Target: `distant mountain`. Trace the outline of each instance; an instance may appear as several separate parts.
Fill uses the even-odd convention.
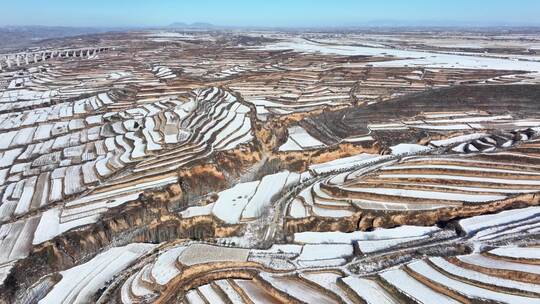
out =
[[[215,28],[216,26],[210,23],[201,22],[197,22],[189,24],[188,23],[180,22],[176,22],[171,24],[167,27],[176,28],[193,28],[202,29],[202,28],[206,29],[211,28]]]
[[[184,27],[190,26],[186,23],[182,22],[176,22],[171,24],[167,27],[183,28]]]
[[[192,27],[214,27],[214,25],[210,23],[198,22],[196,22],[191,24]]]

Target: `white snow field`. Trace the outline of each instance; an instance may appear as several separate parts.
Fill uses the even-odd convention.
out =
[[[282,50],[291,49],[299,52],[344,55],[354,56],[357,55],[382,56],[388,56],[395,60],[376,62],[370,62],[371,66],[382,67],[412,67],[416,66],[430,68],[458,68],[481,69],[510,70],[519,70],[531,72],[536,72],[540,71],[540,62],[534,61],[521,61],[513,59],[499,58],[492,58],[476,55],[470,56],[462,55],[446,54],[431,52],[413,51],[390,48],[341,45],[330,45],[313,42],[302,39],[291,39],[290,41],[282,42],[278,42],[264,46],[263,49],[270,50]]]

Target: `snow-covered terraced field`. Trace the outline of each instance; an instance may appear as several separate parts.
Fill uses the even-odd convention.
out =
[[[154,244],[133,243],[126,246],[112,248],[97,256],[88,262],[65,271],[60,272],[61,278],[39,303],[83,303],[89,301],[92,295],[100,289],[106,287],[106,283],[140,257],[155,248]]]
[[[3,114],[2,127],[8,130],[2,138],[0,146],[1,163],[0,178],[2,197],[0,205],[0,219],[6,223],[0,226],[4,241],[2,245],[4,256],[0,265],[27,257],[33,244],[38,245],[70,230],[96,222],[106,210],[138,198],[143,191],[159,188],[178,182],[177,177],[169,172],[190,162],[210,155],[213,150],[229,150],[252,139],[247,107],[237,103],[233,97],[217,89],[195,91],[188,101],[168,100],[126,107],[117,112],[103,112],[110,106],[118,104],[110,95],[102,93],[89,98],[42,107],[37,114],[23,113],[18,116]],[[156,155],[168,150],[169,154],[160,154],[164,160],[184,155],[182,162],[175,162],[174,166],[161,162]],[[216,109],[207,116],[198,117],[197,107]],[[31,218],[10,222],[14,217],[22,217],[37,210],[38,214]],[[179,147],[176,153],[170,148]]]
[[[471,134],[456,136],[450,139],[438,140],[431,141],[431,144],[437,147],[448,146],[455,144],[463,144],[455,147],[454,151],[459,152],[465,152],[492,151],[498,147],[508,147],[521,140],[527,140],[532,136],[534,132],[531,128],[536,128],[540,127],[540,120],[534,119],[517,119],[509,115],[490,115],[489,113],[475,112],[426,112],[422,114],[406,120],[373,124],[368,124],[368,129],[372,131],[413,130],[448,132],[466,132]],[[487,129],[492,129],[506,131],[505,133],[488,135],[481,132]],[[469,146],[464,146],[466,142]]]
[[[286,270],[269,261],[275,260],[277,262],[289,263],[283,258],[290,257],[294,258],[290,267],[306,267],[304,263],[328,263],[335,266],[338,259],[344,262],[343,258],[352,255],[352,245],[340,245],[322,246],[306,245],[302,246],[296,245],[275,246],[267,250],[253,250],[212,246],[199,244],[185,244],[187,245],[169,248],[160,253],[154,261],[139,270],[126,279],[119,291],[121,295],[122,303],[132,303],[146,299],[156,299],[166,296],[163,287],[174,282],[190,281],[190,272],[206,265],[214,268],[216,273],[220,273],[221,280],[211,281],[209,285],[202,285],[185,294],[188,302],[194,297],[200,297],[207,300],[213,299],[211,303],[242,299],[240,303],[246,302],[246,298],[261,296],[270,298],[279,297],[273,289],[283,294],[288,286],[296,288],[297,293],[289,295],[295,298],[304,299],[322,297],[329,303],[334,303],[336,299],[334,295],[325,296],[326,292],[318,290],[323,281],[306,273],[305,279],[296,276],[280,277],[273,274],[261,272],[254,281],[248,280],[233,280],[235,272],[248,273],[264,268],[271,269],[277,267],[278,271]],[[309,289],[312,295],[306,295],[301,292],[305,288]],[[272,288],[264,287],[264,283],[270,283]]]
[[[539,303],[540,247],[540,126],[538,36],[526,29],[524,33],[415,31],[409,32],[296,32],[231,30],[199,30],[198,25],[164,30],[116,32],[34,41],[31,48],[0,55],[0,303],[499,303]]]
[[[461,261],[469,261],[474,260],[473,256],[458,257],[459,262],[453,259],[449,260],[437,257],[416,261],[399,268],[382,272],[379,276],[384,283],[404,294],[407,298],[422,301],[431,301],[457,303],[470,299],[482,301],[492,301],[506,303],[534,303],[538,301],[538,284],[523,282],[510,272],[501,272],[497,275],[486,273],[470,264]],[[499,267],[494,260],[493,267]]]
[[[341,107],[356,103],[368,105],[411,93],[420,92],[428,88],[449,86],[465,81],[480,83],[490,80],[494,82],[507,83],[517,82],[528,78],[517,75],[513,78],[500,78],[506,74],[516,74],[510,71],[458,69],[454,68],[431,69],[418,67],[375,68],[365,66],[373,64],[370,58],[357,57],[353,59],[349,57],[345,65],[341,60],[348,57],[335,56],[333,60],[340,69],[328,69],[313,63],[308,70],[303,65],[299,66],[289,63],[273,67],[282,73],[279,77],[271,78],[258,78],[249,82],[239,81],[232,81],[229,87],[235,91],[240,92],[247,102],[251,103],[256,107],[259,118],[265,119],[270,115],[276,115],[280,116],[317,110],[322,107],[328,108]],[[300,55],[308,61],[311,57],[315,61],[328,56],[306,53]],[[222,76],[229,76],[229,72]]]
[[[397,162],[390,158],[385,162],[380,158],[365,158],[360,169],[354,169],[354,163],[349,162],[343,167],[336,162],[333,166],[327,165],[329,169],[321,171],[324,165],[313,166],[312,170],[316,172],[337,172],[319,180],[304,189],[291,202],[288,214],[294,218],[304,218],[312,215],[340,217],[349,216],[356,210],[428,210],[442,208],[454,208],[504,200],[520,194],[535,193],[540,191],[540,176],[537,170],[539,160],[534,151],[540,151],[536,140],[503,152],[465,156],[461,155],[440,157],[436,156],[415,156],[405,157]],[[529,164],[520,165],[524,156],[529,160]]]
[[[482,215],[468,218],[459,221],[459,225],[465,234],[472,235],[472,238],[480,242],[491,242],[514,236],[521,233],[527,234],[530,233],[534,234],[539,231],[540,224],[540,220],[538,216],[540,212],[539,206],[503,211],[493,214]]]
[[[528,251],[527,257],[510,262],[498,256],[494,258],[490,256],[472,254],[449,258],[435,257],[412,261],[401,266],[381,271],[371,276],[361,276],[345,273],[339,265],[320,258],[339,255],[340,249],[334,245],[327,243],[316,245],[322,247],[312,251],[308,245],[275,245],[267,250],[248,250],[188,243],[184,245],[165,249],[151,262],[130,275],[118,290],[122,303],[136,303],[143,300],[168,300],[175,292],[171,292],[172,288],[182,288],[181,283],[191,287],[183,290],[186,303],[202,302],[219,303],[254,303],[290,301],[336,303],[380,303],[425,302],[457,303],[475,300],[508,303],[536,302],[538,298],[538,279],[535,266],[538,248],[533,247],[523,248],[513,247],[506,250]],[[212,267],[215,276],[209,280],[193,285],[194,273],[204,273],[204,267]],[[312,262],[318,260],[317,269],[310,269],[295,261],[309,255]],[[203,248],[207,251],[199,257],[188,258],[193,262],[186,266],[187,251]],[[381,234],[415,233],[412,227],[405,230],[388,231]]]
[[[301,244],[305,243],[310,244],[354,244],[361,252],[366,254],[386,250],[391,249],[410,242],[420,243],[426,241],[432,241],[437,238],[437,234],[441,232],[441,228],[435,227],[407,226],[400,226],[400,227],[388,229],[379,228],[371,232],[362,232],[358,231],[350,233],[338,232],[302,232],[294,234],[294,242]]]
[[[177,178],[171,173],[178,168],[210,155],[215,150],[229,150],[252,139],[248,107],[238,103],[232,95],[216,88],[194,91],[187,101],[165,100],[124,109],[118,112],[105,113],[99,109],[115,103],[106,93],[76,102],[70,102],[67,114],[63,119],[60,114],[58,123],[46,115],[43,120],[46,124],[33,120],[35,126],[7,132],[2,139],[2,168],[0,174],[3,192],[0,208],[0,218],[5,221],[38,209],[46,208],[56,202],[66,202],[63,208],[50,209],[44,213],[43,224],[39,225],[34,244],[38,244],[75,227],[95,222],[100,214],[111,208],[137,198],[142,191],[161,187],[177,182]],[[53,109],[42,108],[45,114],[55,113]],[[73,120],[73,115],[82,118]]]

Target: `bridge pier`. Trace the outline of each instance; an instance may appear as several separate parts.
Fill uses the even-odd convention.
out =
[[[103,51],[108,50],[106,47],[98,47],[96,48],[85,48],[77,49],[40,51],[34,52],[25,52],[0,55],[0,71],[4,71],[15,66],[17,67],[46,61],[50,59],[75,57],[84,58],[89,58]]]

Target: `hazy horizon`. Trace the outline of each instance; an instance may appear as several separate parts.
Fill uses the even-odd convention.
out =
[[[180,1],[164,0],[160,1],[124,0],[113,1],[99,0],[81,2],[77,1],[56,0],[48,1],[29,0],[24,2],[11,2],[3,4],[4,11],[9,12],[0,21],[0,26],[27,26],[31,25],[81,27],[162,27],[176,22],[189,24],[200,22],[208,23],[219,26],[256,27],[337,27],[374,25],[381,26],[540,26],[537,16],[540,9],[540,1],[522,0],[518,4],[500,0],[479,0],[474,2],[462,0],[443,2],[438,1],[416,0],[406,1],[388,0],[373,2],[346,0],[336,1],[308,0],[286,1],[282,0],[268,1],[248,1],[244,0],[228,1],[207,0],[201,1]]]

